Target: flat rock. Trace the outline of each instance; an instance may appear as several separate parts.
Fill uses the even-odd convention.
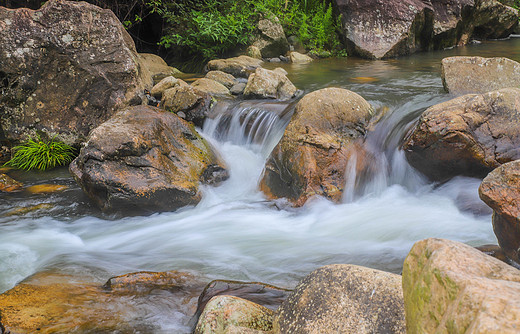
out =
[[[199,78],[190,85],[200,91],[204,92],[212,96],[230,96],[230,92],[228,88],[219,82],[211,79],[205,78]]]
[[[484,93],[495,90],[512,87],[520,88],[520,63],[507,58],[499,58],[468,57],[458,56],[456,57],[450,57],[442,59],[442,78],[444,87],[446,91],[452,94],[457,95],[472,93]]]
[[[236,77],[248,78],[250,74],[254,72],[256,68],[259,68],[263,62],[262,60],[243,55],[241,56],[225,59],[218,59],[209,61],[206,67],[207,67],[208,71],[217,70],[230,74]]]
[[[405,260],[403,268],[403,289],[405,305],[407,333],[517,333],[520,326],[520,298],[520,271],[467,245],[453,241],[438,239],[427,239],[415,243]]]
[[[223,85],[227,88],[230,89],[236,82],[235,78],[233,75],[220,71],[208,71],[210,72],[206,73],[205,78],[213,80],[218,82]]]

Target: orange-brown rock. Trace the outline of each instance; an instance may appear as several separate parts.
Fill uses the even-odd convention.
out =
[[[64,185],[48,184],[39,184],[41,185],[36,185],[28,187],[25,190],[33,194],[38,194],[51,193],[60,192],[65,190],[69,188],[68,187]]]
[[[13,179],[7,175],[5,174],[0,174],[0,192],[9,192],[18,191],[22,189],[23,188],[23,184]]]
[[[365,133],[365,128],[372,114],[372,109],[369,103],[356,93],[341,88],[326,88],[306,95],[297,105],[291,120],[281,140],[271,154],[266,164],[264,176],[260,184],[260,188],[269,198],[279,198],[284,197],[297,206],[303,205],[310,196],[319,195],[337,202],[341,200],[345,184],[345,171],[350,157],[355,151],[355,141],[364,137]]]
[[[152,87],[152,79],[147,69],[141,64],[133,41],[113,12],[84,2],[52,0],[36,11],[25,8],[10,10],[0,6],[0,92],[1,127],[6,138],[13,140],[25,140],[28,135],[34,135],[36,131],[42,131],[69,144],[83,142],[90,131],[114,115],[120,107],[144,103],[143,89]]]
[[[52,209],[56,205],[49,203],[42,203],[36,205],[21,207],[16,207],[12,209],[4,214],[6,216],[25,215],[25,214],[41,210],[48,210]]]
[[[104,211],[119,211],[125,214],[162,211],[170,211],[183,206],[196,204],[200,201],[199,182],[215,185],[229,176],[222,163],[212,148],[195,130],[193,125],[173,114],[150,106],[137,106],[121,110],[111,119],[92,131],[85,146],[81,150],[79,156],[70,164],[70,170],[75,179],[89,197]]]
[[[509,258],[520,264],[520,255],[519,251],[520,245],[520,160],[516,160],[505,164],[492,171],[483,181],[479,189],[480,198],[489,206],[493,209],[493,228],[499,244]]]
[[[520,159],[520,96],[520,88],[507,88],[483,94],[468,94],[428,108],[421,116],[418,123],[408,136],[403,146],[407,158],[411,165],[432,179],[442,181],[457,175],[463,175],[477,177],[483,177],[492,170],[502,164],[513,160]]]
[[[113,277],[108,280],[103,287],[113,292],[132,294],[139,293],[150,293],[153,289],[170,290],[179,290],[188,287],[195,286],[197,291],[201,291],[204,286],[193,274],[187,272],[171,271],[165,272],[136,272]]]

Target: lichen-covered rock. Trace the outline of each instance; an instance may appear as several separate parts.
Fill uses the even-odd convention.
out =
[[[205,78],[213,80],[218,82],[223,85],[227,88],[230,89],[236,82],[235,77],[231,74],[220,71],[208,71],[210,72],[206,73]]]
[[[22,189],[23,189],[23,184],[13,179],[7,175],[5,174],[0,174],[0,192],[9,192],[18,191]]]
[[[498,58],[468,57],[458,56],[456,57],[450,57],[442,59],[442,78],[444,87],[450,94],[459,95],[471,93],[484,93],[495,90],[512,87],[520,88],[520,63],[507,58]]]
[[[313,61],[313,59],[307,55],[294,51],[293,51],[291,52],[290,52],[289,56],[291,63],[308,63]]]
[[[433,10],[429,2],[417,0],[391,0],[387,1],[373,0],[335,0],[339,12],[342,16],[342,33],[345,39],[348,53],[371,59],[389,58],[411,53],[428,48],[428,42],[431,35],[431,29],[433,18]]]
[[[163,79],[167,77],[171,76],[175,77],[183,74],[180,70],[170,66],[159,56],[154,54],[143,53],[139,53],[139,56],[144,67],[146,67],[153,79],[155,83],[159,82]]]
[[[281,140],[274,149],[267,161],[263,178],[260,184],[261,190],[270,198],[286,198],[295,205],[302,206],[311,196],[320,195],[337,202],[341,200],[346,181],[345,173],[350,157],[357,150],[356,140],[364,138],[365,129],[372,114],[372,109],[369,103],[356,93],[341,88],[326,88],[307,94],[298,102],[291,120],[285,131]]]
[[[89,197],[104,211],[117,211],[125,214],[161,211],[170,211],[184,206],[197,204],[200,200],[199,183],[209,183],[205,177],[221,173],[220,181],[228,176],[223,165],[207,142],[195,131],[194,127],[174,114],[149,106],[137,106],[122,110],[109,120],[91,132],[87,142],[76,159],[70,164],[70,170],[75,179]]]
[[[199,78],[190,85],[200,91],[207,93],[213,96],[229,96],[230,92],[228,88],[219,82],[211,79],[205,78]]]
[[[249,78],[243,94],[247,97],[258,98],[267,98],[285,100],[293,98],[296,94],[298,90],[287,77],[286,75],[279,71],[275,70],[269,70],[262,68],[257,68],[255,72],[249,76]]]
[[[91,130],[111,117],[119,108],[144,102],[143,89],[152,87],[152,81],[148,72],[140,63],[133,41],[115,15],[110,11],[82,2],[50,0],[39,10],[22,9],[11,10],[0,6],[0,91],[1,129],[9,140],[24,140],[36,131],[44,131],[50,136],[70,144],[78,144],[83,141]]]
[[[155,85],[154,86],[151,91],[150,94],[156,98],[161,99],[163,94],[167,89],[172,88],[179,85],[179,79],[176,78],[172,76],[168,76],[163,79]]]
[[[163,94],[160,106],[162,108],[179,115],[184,119],[192,122],[197,126],[202,127],[203,123],[209,112],[212,106],[211,101],[211,96],[207,93],[199,90],[190,86],[181,84],[181,85],[165,90]]]
[[[230,74],[236,77],[249,78],[247,77],[263,64],[262,60],[242,55],[237,57],[225,59],[218,59],[209,61],[206,67],[207,67],[208,71],[217,70]]]
[[[257,59],[262,59],[262,55],[260,49],[257,47],[252,45],[247,48],[246,53],[247,56]]]
[[[353,265],[341,264],[325,266],[314,271],[302,280],[288,298],[276,312],[273,323],[274,333],[311,333],[316,334],[349,333],[406,333],[402,290],[401,283],[401,276],[373,269]]]
[[[520,298],[520,271],[467,245],[453,241],[438,239],[427,239],[415,243],[405,261],[403,268],[403,287],[407,334],[431,333],[517,333],[520,326]]]
[[[479,189],[480,198],[493,209],[493,228],[500,246],[505,252],[507,256],[515,262],[520,263],[520,253],[519,255],[520,244],[520,160],[516,160],[505,164],[497,168],[487,175],[483,181]]]
[[[230,330],[235,333],[250,333],[250,330],[264,332],[269,332],[272,328],[272,319],[273,311],[247,300],[232,296],[227,296],[223,295],[214,297],[209,301],[201,315],[198,322],[194,333],[197,334],[229,333]]]
[[[405,141],[403,148],[410,164],[433,180],[445,180],[457,175],[463,175],[477,177],[483,177],[492,170],[502,164],[520,158],[520,92],[520,88],[507,88],[483,94],[468,94],[428,108],[421,116],[416,126]]]
[[[289,45],[282,26],[280,23],[278,18],[273,16],[261,19],[257,24],[258,34],[254,38],[253,46],[258,48],[263,58],[277,57],[286,53],[289,49]]]

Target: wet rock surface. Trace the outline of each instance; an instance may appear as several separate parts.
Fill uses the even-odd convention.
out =
[[[407,332],[411,334],[418,333],[435,333],[439,332],[462,333],[517,333],[520,326],[518,315],[520,311],[520,271],[471,247],[458,242],[440,239],[427,239],[415,243],[405,261],[403,269],[403,288],[405,303]]]
[[[23,189],[23,185],[22,183],[15,180],[9,176],[5,174],[0,174],[0,192],[8,192],[19,191]]]
[[[372,108],[369,103],[356,93],[341,88],[326,88],[306,95],[298,103],[281,140],[274,149],[267,161],[264,174],[260,184],[260,189],[270,198],[287,198],[293,205],[302,206],[311,196],[320,195],[337,202],[341,200],[345,184],[345,173],[350,156],[356,151],[355,141],[363,138],[365,134],[365,129],[372,114]]]
[[[500,246],[508,257],[517,263],[520,263],[520,253],[519,255],[520,242],[520,160],[507,163],[497,168],[487,175],[483,181],[479,189],[480,198],[493,209],[493,228]]]
[[[467,57],[457,56],[459,57],[450,57],[442,59],[442,68],[441,72],[444,87],[450,94],[459,95],[471,93],[484,93],[495,90],[513,87],[520,88],[520,63],[507,58],[495,57],[497,58]]]
[[[149,106],[138,106],[122,110],[110,120],[104,123],[92,132],[77,158],[70,164],[70,171],[85,192],[103,211],[121,211],[127,213],[134,211],[154,212],[159,211],[170,211],[183,206],[196,204],[200,201],[199,182],[207,183],[203,176],[206,169],[216,167],[225,174],[225,168],[209,145],[195,130],[193,126],[175,115]]]
[[[298,285],[295,290],[276,312],[273,323],[274,333],[402,333],[406,333],[402,290],[401,285],[401,276],[372,269],[351,265],[343,265],[338,264],[325,266],[314,271],[304,278]]]
[[[483,94],[473,94],[465,95],[443,103],[432,106],[423,113],[416,126],[405,141],[403,147],[410,164],[433,180],[442,181],[458,175],[463,175],[477,177],[484,177],[492,170],[502,164],[513,160],[520,159],[520,108],[520,88],[508,88]]]
[[[109,118],[121,107],[143,103],[143,89],[152,85],[151,77],[139,61],[132,39],[112,12],[83,2],[52,0],[38,10],[22,9],[12,10],[0,7],[0,92],[0,107],[3,113],[0,122],[4,135],[10,140],[25,140],[27,135],[34,135],[35,131],[44,131],[50,136],[70,144],[77,144],[83,141],[91,130]]]

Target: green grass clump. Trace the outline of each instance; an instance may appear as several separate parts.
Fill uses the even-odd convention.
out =
[[[51,169],[57,166],[64,165],[71,162],[76,155],[76,151],[73,147],[54,139],[44,140],[38,135],[36,139],[30,138],[25,142],[17,146],[13,147],[14,154],[11,160],[4,164],[6,166],[10,166],[15,168],[29,171],[34,169],[43,170]]]

